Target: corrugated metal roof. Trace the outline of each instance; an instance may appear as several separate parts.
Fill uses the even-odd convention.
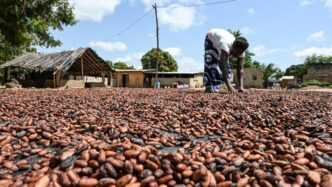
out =
[[[294,80],[295,78],[295,76],[282,76],[280,79],[280,81],[285,80]]]
[[[0,68],[13,67],[19,67],[29,69],[36,71],[54,71],[61,70],[64,72],[66,72],[76,60],[80,58],[87,50],[91,50],[97,58],[103,62],[104,62],[92,49],[88,48],[78,48],[80,49],[70,51],[66,51],[48,54],[34,53],[27,53],[20,56],[0,66]]]

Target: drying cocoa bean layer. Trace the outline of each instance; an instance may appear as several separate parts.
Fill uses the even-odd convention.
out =
[[[204,187],[259,186],[265,187],[276,186],[315,186],[332,187],[332,95],[328,93],[250,91],[244,94],[207,94],[197,91],[160,90],[146,89],[79,89],[62,91],[46,90],[6,90],[0,92],[0,186],[39,187],[78,186],[84,187],[103,186],[111,187],[170,186],[183,187],[200,186]]]

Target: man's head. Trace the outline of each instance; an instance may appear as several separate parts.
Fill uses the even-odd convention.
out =
[[[238,57],[246,50],[248,49],[249,45],[248,41],[243,37],[237,37],[232,46],[231,53],[233,56]]]

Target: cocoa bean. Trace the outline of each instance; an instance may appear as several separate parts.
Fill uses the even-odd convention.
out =
[[[36,182],[35,187],[48,187],[49,183],[50,183],[50,179],[49,175],[46,175],[41,178]]]
[[[116,186],[122,187],[127,185],[129,183],[133,176],[129,174],[130,175],[126,175],[120,178],[116,181]]]
[[[98,185],[98,180],[97,180],[93,178],[90,178],[84,177],[80,179],[79,184],[80,187],[93,187]]]
[[[128,158],[136,158],[140,153],[140,151],[136,150],[128,150],[124,152],[124,155]]]
[[[314,171],[308,171],[307,175],[310,181],[315,184],[319,184],[321,181],[321,177],[319,173]]]

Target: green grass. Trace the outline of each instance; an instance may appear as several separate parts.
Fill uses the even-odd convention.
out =
[[[310,81],[306,81],[300,86],[302,87],[313,86],[317,86],[327,88],[332,88],[332,84],[326,82],[322,82],[317,80],[308,80]]]

